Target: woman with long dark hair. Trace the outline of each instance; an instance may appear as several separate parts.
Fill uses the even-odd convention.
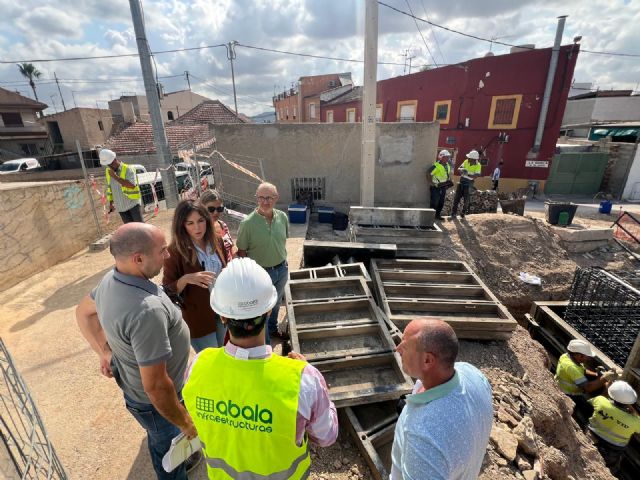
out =
[[[221,237],[225,248],[226,259],[228,263],[233,259],[237,250],[235,246],[226,223],[220,219],[221,215],[226,211],[221,197],[217,191],[209,189],[203,192],[199,200],[200,204],[207,209],[212,223],[217,236]]]
[[[190,330],[192,346],[197,353],[205,348],[222,346],[226,330],[219,317],[210,307],[210,290],[213,286],[216,277],[227,264],[225,249],[221,238],[216,234],[207,211],[204,207],[190,200],[184,200],[179,203],[175,211],[172,226],[172,240],[169,246],[170,257],[165,259],[162,283],[167,293],[180,304],[184,318]]]

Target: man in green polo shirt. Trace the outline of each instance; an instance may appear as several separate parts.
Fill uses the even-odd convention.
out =
[[[279,197],[277,189],[273,184],[265,182],[258,186],[256,193],[257,208],[242,221],[239,228],[237,242],[238,256],[251,258],[268,272],[277,291],[278,299],[270,315],[266,330],[266,343],[269,344],[270,335],[278,335],[277,322],[280,304],[288,278],[288,270],[286,244],[289,226],[287,214],[282,211],[274,208]]]
[[[471,197],[471,191],[475,178],[481,176],[481,165],[479,161],[480,156],[477,150],[471,150],[467,155],[466,159],[458,169],[461,175],[460,180],[455,193],[451,216],[452,219],[456,217],[458,206],[460,201],[464,196],[464,206],[461,214],[461,218],[464,218],[467,213],[469,213]]]

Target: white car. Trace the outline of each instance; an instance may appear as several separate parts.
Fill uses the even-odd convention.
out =
[[[31,170],[39,169],[41,166],[37,159],[33,158],[20,158],[22,159],[9,160],[5,162],[0,165],[0,174],[11,174],[18,173]]]
[[[140,164],[128,164],[129,168],[133,168],[135,171],[137,175],[147,173],[147,171],[146,167]]]

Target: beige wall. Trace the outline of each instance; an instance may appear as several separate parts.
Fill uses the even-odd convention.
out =
[[[358,124],[324,124],[283,125],[279,124],[229,125],[216,125],[213,129],[217,139],[218,150],[231,153],[230,160],[243,160],[242,155],[263,159],[265,176],[279,188],[281,207],[292,203],[291,182],[292,177],[326,177],[326,200],[316,204],[345,207],[359,204],[361,132],[362,126]],[[439,125],[432,123],[380,123],[377,128],[379,144],[375,172],[375,200],[377,206],[425,207],[428,203],[427,194],[426,169],[436,156]],[[225,192],[250,200],[255,192],[255,183],[251,178],[231,169],[225,162],[216,162],[214,167],[218,173],[222,170],[222,177],[215,180],[222,181]],[[247,167],[260,175],[259,169],[246,163]]]
[[[97,233],[89,201],[80,182],[68,181],[22,185],[18,188],[11,188],[7,185],[0,188],[0,274],[0,290],[3,290],[73,255],[97,239]],[[109,231],[121,224],[119,217],[111,215]],[[102,208],[97,201],[99,217],[102,222]]]
[[[109,135],[113,123],[110,110],[105,109],[83,108],[72,108],[72,109],[53,115],[49,115],[40,121],[46,128],[50,128],[48,122],[57,122],[63,139],[63,148],[65,152],[73,152],[77,151],[75,140],[78,140],[83,150],[91,149],[98,145],[104,144]],[[99,121],[102,122],[103,130],[99,129]],[[53,138],[50,131],[50,138]]]

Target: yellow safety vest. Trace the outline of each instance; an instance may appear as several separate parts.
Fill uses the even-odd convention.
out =
[[[305,362],[273,355],[267,359],[244,360],[235,358],[225,353],[224,348],[209,348],[200,352],[182,392],[185,406],[192,418],[202,444],[210,479],[274,480],[305,479],[309,476],[310,460],[306,436],[301,446],[296,446],[296,421],[301,377]]]
[[[584,366],[573,361],[567,353],[560,356],[556,369],[555,380],[562,391],[568,395],[575,395],[583,393],[582,389],[576,385],[576,381],[585,378],[586,381],[585,372],[586,370]]]
[[[141,198],[141,194],[139,184],[138,186],[137,176],[133,176],[135,177],[135,187],[131,188],[123,186],[120,186],[123,193],[126,197],[132,200],[138,200]],[[113,200],[111,185],[111,168],[106,167],[105,172],[105,181],[107,186],[106,191],[106,195],[108,202]],[[126,173],[128,168],[127,164],[121,162],[120,165],[121,166],[120,170],[119,177],[126,180]]]
[[[640,433],[640,418],[616,407],[611,400],[603,396],[598,396],[588,401],[594,406],[594,414],[589,420],[589,429],[599,437],[611,444],[620,447],[625,447],[634,433]]]
[[[479,161],[477,161],[475,165],[471,165],[469,161],[469,159],[465,159],[465,160],[462,165],[462,168],[466,170],[469,174],[480,174],[481,172],[481,165]]]
[[[439,162],[434,162],[434,168],[431,172],[432,182],[435,186],[436,185],[449,179],[449,170],[450,168],[448,164],[443,165]]]

